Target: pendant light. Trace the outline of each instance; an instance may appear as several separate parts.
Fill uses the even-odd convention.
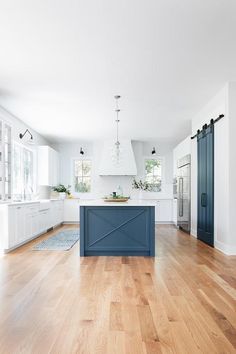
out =
[[[119,122],[120,124],[119,115],[120,111],[118,103],[118,100],[122,97],[119,95],[115,95],[114,97],[116,101],[116,106],[115,110],[116,114],[116,121],[115,119],[116,125],[116,140],[114,150],[112,156],[113,154],[113,160],[114,160],[116,164],[118,164],[120,163],[121,145],[119,139]]]

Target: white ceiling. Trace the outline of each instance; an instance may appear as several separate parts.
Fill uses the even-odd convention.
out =
[[[85,0],[0,0],[0,104],[40,133],[53,141],[103,139],[115,135],[114,94],[121,94],[121,135],[125,138],[145,140],[179,141],[190,133],[190,119],[226,82],[236,80],[236,0]]]

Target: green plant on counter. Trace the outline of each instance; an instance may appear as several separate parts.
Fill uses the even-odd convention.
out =
[[[71,194],[70,190],[71,186],[69,184],[68,187],[66,187],[62,184],[58,184],[60,185],[53,187],[53,191],[60,193],[67,193],[65,194],[69,195]]]
[[[150,191],[152,189],[152,185],[146,181],[142,181],[141,178],[138,182],[136,179],[133,179],[132,188],[135,189],[146,191]]]

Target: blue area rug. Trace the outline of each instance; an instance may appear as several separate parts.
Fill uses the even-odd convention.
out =
[[[35,246],[34,245],[33,250],[52,250],[56,251],[61,250],[63,251],[71,249],[74,245],[79,239],[79,230],[75,229],[72,229],[68,230],[62,231],[55,235],[45,240],[44,240]]]

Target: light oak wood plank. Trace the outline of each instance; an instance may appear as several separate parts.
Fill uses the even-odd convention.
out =
[[[32,251],[33,245],[63,229],[73,228],[78,226],[70,225],[58,228],[25,245],[0,259],[0,353],[13,354],[19,353],[54,354],[108,354],[112,353],[123,354],[147,354],[160,353],[165,354],[204,353],[231,354],[236,353],[236,257],[229,257],[169,225],[157,225],[156,230],[156,257],[95,257],[79,258],[79,242],[69,251]]]

